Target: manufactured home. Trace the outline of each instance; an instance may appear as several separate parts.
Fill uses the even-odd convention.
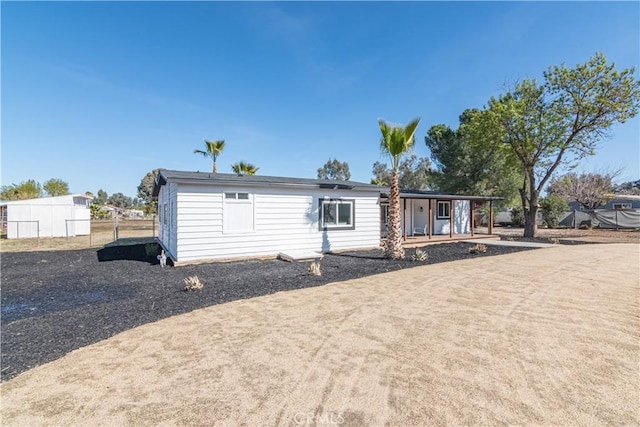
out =
[[[85,195],[74,194],[70,195],[0,202],[0,215],[2,219],[2,226],[8,239],[48,237],[67,237],[90,234],[90,215],[89,204],[92,198]]]
[[[282,252],[322,252],[379,247],[380,241],[380,187],[366,183],[247,175],[160,170],[152,194],[158,198],[159,228],[158,240],[175,263],[234,258],[276,256]]]

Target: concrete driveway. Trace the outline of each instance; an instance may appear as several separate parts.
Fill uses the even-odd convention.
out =
[[[632,244],[559,246],[507,255],[427,266],[210,307],[143,326],[73,352],[56,361],[31,370],[0,386],[3,425],[385,425],[639,425],[640,246]]]

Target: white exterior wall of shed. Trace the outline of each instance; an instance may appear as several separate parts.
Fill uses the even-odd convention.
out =
[[[180,262],[200,260],[263,256],[274,256],[283,251],[326,251],[377,247],[380,242],[380,216],[379,197],[376,193],[345,190],[261,188],[236,187],[216,188],[206,186],[179,184],[176,196],[176,221],[174,229],[177,235],[174,241],[164,231],[160,234],[162,243],[168,248],[172,241],[176,243],[175,259]],[[319,200],[325,198],[354,200],[354,210],[355,230],[333,230],[323,231],[319,229]],[[253,208],[253,229],[242,232],[227,232],[224,227],[225,215],[229,205],[225,203],[224,194],[235,192],[249,193]],[[167,186],[162,186],[160,197],[165,197]]]
[[[7,202],[7,238],[11,239],[20,238],[52,237],[68,237],[90,234],[90,211],[86,203],[86,198],[70,195],[19,201]]]

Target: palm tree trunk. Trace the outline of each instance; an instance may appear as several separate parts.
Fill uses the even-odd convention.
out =
[[[401,222],[400,207],[400,194],[397,171],[393,169],[390,192],[388,222],[388,231],[387,242],[385,248],[385,257],[393,259],[403,259],[405,254],[402,244]]]
[[[216,161],[214,158],[213,164],[213,168],[212,172],[215,173],[217,173],[217,168]]]

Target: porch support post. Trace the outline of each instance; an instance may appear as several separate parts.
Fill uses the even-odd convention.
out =
[[[492,200],[490,200],[489,203],[489,210],[488,229],[489,235],[492,235],[493,233],[493,213]]]
[[[407,230],[406,211],[406,198],[403,198],[403,217],[404,221],[403,226],[403,238],[406,243],[407,237]]]
[[[450,234],[449,232],[450,238],[453,238],[454,225],[455,205],[455,200],[450,200]]]
[[[474,215],[474,202],[473,200],[469,200],[470,208],[470,220],[469,218],[471,236],[473,237],[474,235],[475,220]]]
[[[432,238],[433,221],[432,202],[433,199],[428,199],[428,239],[431,240]]]

